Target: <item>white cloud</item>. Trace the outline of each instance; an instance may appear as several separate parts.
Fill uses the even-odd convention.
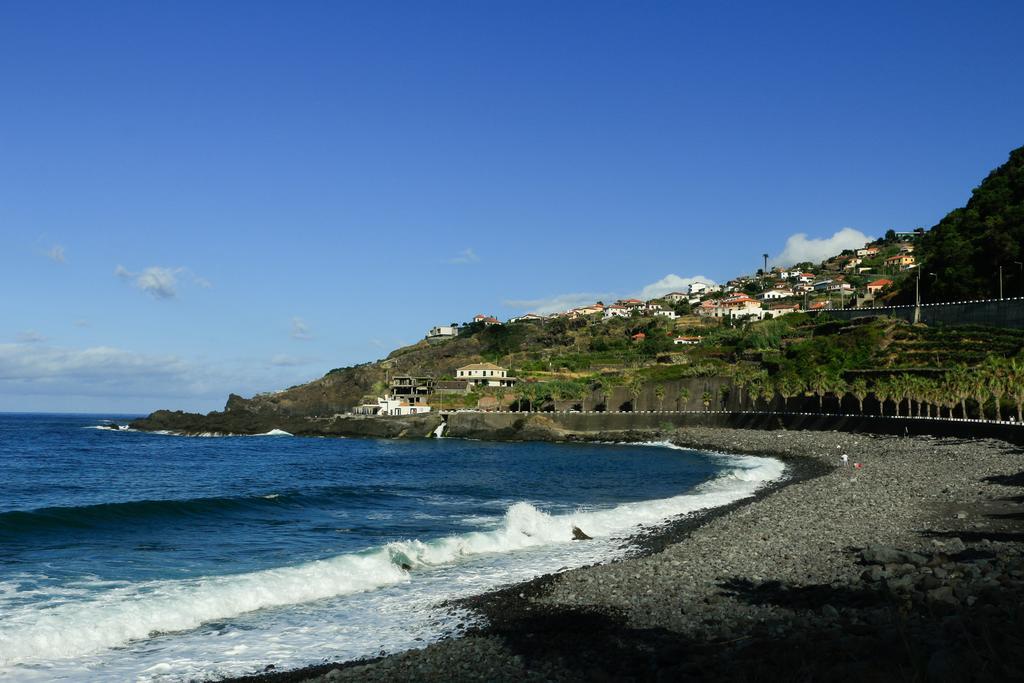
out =
[[[292,317],[290,337],[297,340],[309,340],[313,338],[313,336],[307,324],[302,318],[296,317]]]
[[[691,284],[698,282],[710,284],[717,284],[714,280],[702,275],[697,275],[690,277],[683,277],[673,274],[669,274],[656,282],[647,285],[640,291],[639,298],[646,299],[656,298],[675,291],[686,292]]]
[[[185,359],[174,355],[141,353],[107,346],[84,348],[61,348],[42,343],[0,343],[0,411],[40,410],[48,411],[145,413],[158,408],[197,410],[220,410],[230,391],[249,396],[272,386],[290,386],[308,380],[307,370],[292,365],[304,359],[277,358],[285,363],[272,365],[256,360],[209,361],[200,359]]]
[[[209,289],[212,285],[208,280],[183,267],[173,267],[151,266],[138,273],[133,272],[119,264],[115,269],[115,275],[125,281],[130,282],[139,289],[159,299],[168,299],[173,298],[177,295],[178,275],[187,275],[196,286]]]
[[[808,238],[806,233],[798,233],[789,237],[782,252],[773,259],[772,265],[787,267],[803,262],[818,263],[847,249],[854,249],[862,247],[873,238],[856,229],[847,227],[839,230],[829,237],[825,238]]]
[[[285,354],[277,354],[270,359],[269,364],[274,367],[297,367],[312,364],[310,363],[316,362],[312,359],[296,357]]]
[[[156,391],[169,395],[198,395],[208,390],[211,374],[207,369],[200,371],[174,356],[148,356],[110,347],[95,347],[83,349],[66,349],[23,343],[19,344],[0,344],[0,393],[19,390],[35,393],[49,393],[58,394],[63,391],[80,395],[109,395],[121,392],[128,396],[151,395]]]
[[[460,252],[457,256],[448,260],[448,263],[457,265],[475,263],[479,262],[479,257],[472,248],[466,248]]]
[[[65,250],[63,246],[55,243],[45,254],[53,261],[61,264],[65,263],[66,259]]]
[[[599,300],[608,301],[614,299],[614,295],[603,293],[568,293],[553,296],[548,298],[525,300],[507,300],[503,302],[504,305],[518,310],[540,314],[548,314],[567,310],[587,304],[592,304]]]
[[[16,335],[16,341],[20,344],[35,344],[44,342],[46,339],[43,335],[33,330],[27,330]]]
[[[135,280],[135,285],[139,288],[157,298],[163,299],[176,297],[176,289],[177,283],[176,274],[181,270],[154,266],[145,269]]]

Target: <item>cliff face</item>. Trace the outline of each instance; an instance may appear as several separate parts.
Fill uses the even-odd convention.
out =
[[[235,394],[230,394],[225,409],[226,413],[246,412],[261,415],[286,416],[329,416],[344,412],[375,396],[374,385],[385,381],[388,376],[409,375],[454,376],[457,367],[480,361],[480,342],[474,337],[453,339],[438,343],[424,341],[392,352],[386,359],[373,363],[333,370],[317,380],[271,394],[260,394],[247,399]]]

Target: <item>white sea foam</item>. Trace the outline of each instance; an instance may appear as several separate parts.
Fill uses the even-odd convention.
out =
[[[189,580],[143,582],[109,589],[68,601],[9,605],[0,626],[0,674],[4,667],[88,656],[162,634],[177,633],[178,640],[197,641],[186,634],[208,622],[222,622],[264,609],[303,605],[345,596],[383,591],[382,598],[403,585],[402,594],[419,596],[420,602],[430,602],[455,592],[487,589],[503,582],[523,580],[533,573],[610,558],[620,544],[611,541],[627,536],[639,526],[698,510],[724,505],[753,494],[764,483],[778,479],[785,472],[781,461],[743,456],[719,456],[729,467],[723,474],[685,494],[665,499],[622,504],[612,508],[552,516],[526,502],[512,503],[498,527],[429,541],[407,540],[353,554],[270,570]],[[595,538],[595,542],[573,543],[573,525]],[[168,669],[151,661],[147,678],[163,674]],[[238,671],[245,663],[231,660],[223,671]],[[393,635],[392,641],[410,647],[409,636]],[[479,563],[488,556],[499,558],[491,562],[491,569],[482,570]],[[540,558],[534,554],[520,557],[521,551],[545,548]],[[454,570],[458,587],[451,585]]]

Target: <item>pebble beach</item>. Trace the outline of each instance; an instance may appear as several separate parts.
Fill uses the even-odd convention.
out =
[[[251,679],[330,681],[487,681],[678,680],[684,677],[723,680],[1005,680],[1024,677],[1021,605],[1024,594],[1023,532],[1024,450],[1002,441],[919,437],[906,438],[834,432],[796,432],[691,428],[671,435],[677,445],[711,451],[772,456],[787,463],[788,479],[725,509],[709,510],[646,529],[635,538],[634,550],[621,561],[555,573],[452,606],[474,610],[483,618],[465,634],[416,650],[367,661],[324,665],[296,671],[272,672]]]

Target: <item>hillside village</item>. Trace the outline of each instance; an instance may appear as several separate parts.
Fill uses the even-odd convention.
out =
[[[438,409],[559,409],[635,410],[641,401],[650,409],[653,402],[663,409],[668,383],[686,378],[761,374],[772,353],[739,353],[733,348],[737,335],[758,334],[762,324],[799,313],[885,305],[895,282],[915,275],[915,247],[924,230],[889,233],[884,237],[817,263],[801,263],[786,269],[777,267],[734,278],[726,283],[693,282],[685,292],[677,291],[649,300],[628,298],[606,303],[602,301],[546,315],[529,313],[502,320],[481,313],[465,323],[435,326],[419,344],[396,351],[384,362],[385,376],[352,412],[367,415],[410,415]],[[728,389],[712,391],[709,381],[706,390],[691,393],[674,384],[671,404],[682,408],[691,403],[707,408],[728,400]],[[436,354],[444,355],[443,345],[457,341],[483,345],[477,356],[465,356],[473,362],[448,367],[436,361]],[[796,322],[773,333],[800,340],[810,322]],[[400,370],[407,359],[432,373],[406,374]],[[789,371],[799,377],[812,370],[804,360],[801,367]],[[434,352],[433,361],[412,360]],[[776,339],[780,349],[792,343]],[[898,328],[885,333],[900,336]]]

